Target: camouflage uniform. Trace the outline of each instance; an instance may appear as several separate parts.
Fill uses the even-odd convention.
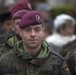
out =
[[[4,38],[8,36],[6,36],[7,34],[8,33],[1,35],[0,36],[0,47],[4,45],[6,40],[6,38]]]
[[[14,38],[14,33],[15,32],[11,31],[7,33],[2,35],[1,37],[0,35],[0,56],[5,53],[9,50],[12,49],[15,43]]]
[[[70,42],[63,46],[61,50],[60,49],[60,54],[64,57],[76,48],[76,40],[75,40],[71,42]]]
[[[63,66],[64,59],[58,54],[52,50],[51,49],[47,44],[43,41],[41,45],[41,49],[39,53],[34,57],[31,56],[23,50],[22,43],[22,41],[21,41],[17,43],[11,52],[5,54],[1,56],[0,61],[0,75],[70,75],[69,71],[66,65],[66,62]]]
[[[64,46],[60,53],[65,59],[67,65],[72,75],[76,75],[76,40],[75,40],[71,42],[70,42]]]
[[[71,75],[76,75],[76,49],[72,50],[74,51],[68,52],[70,53],[66,55],[65,59],[69,69],[71,73]]]

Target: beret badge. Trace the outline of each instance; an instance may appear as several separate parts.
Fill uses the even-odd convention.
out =
[[[41,21],[41,17],[38,15],[36,15],[36,19],[39,24]]]

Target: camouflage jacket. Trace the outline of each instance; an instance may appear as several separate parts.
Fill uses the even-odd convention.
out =
[[[65,59],[68,67],[71,73],[71,75],[76,75],[76,49],[75,49],[71,51],[70,50],[69,54],[66,55]]]
[[[8,51],[13,48],[14,44],[15,44],[14,37],[14,33],[13,32],[9,32],[1,36],[0,37],[0,56]]]
[[[14,36],[14,30],[13,32],[12,30],[8,32],[1,35],[0,36],[0,46],[2,46],[5,42],[6,44],[7,39],[12,36]]]
[[[0,75],[70,75],[69,71],[66,65],[67,64],[63,64],[64,62],[64,60],[60,55],[53,51],[51,49],[43,40],[42,44],[41,49],[37,56],[33,57],[31,56],[23,50],[22,45],[22,41],[18,42],[15,46],[13,50],[1,56],[0,61]]]
[[[73,41],[72,41],[63,46],[61,50],[60,49],[60,54],[64,57],[76,48],[76,40],[75,40]]]

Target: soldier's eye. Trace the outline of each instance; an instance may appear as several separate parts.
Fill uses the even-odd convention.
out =
[[[38,32],[42,29],[38,27],[34,29],[36,30],[34,31]]]

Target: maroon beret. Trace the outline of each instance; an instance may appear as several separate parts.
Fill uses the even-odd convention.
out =
[[[13,21],[15,19],[21,19],[23,15],[27,13],[29,11],[27,10],[19,10],[21,11],[17,11],[12,17]]]
[[[18,2],[13,6],[11,13],[11,16],[13,16],[15,12],[19,11],[20,10],[25,10],[23,9],[28,10],[32,10],[30,3],[26,0],[22,0]]]
[[[42,24],[43,20],[40,13],[37,11],[30,11],[26,13],[22,18],[19,24],[19,27],[23,29],[24,28],[31,25],[35,25]]]

